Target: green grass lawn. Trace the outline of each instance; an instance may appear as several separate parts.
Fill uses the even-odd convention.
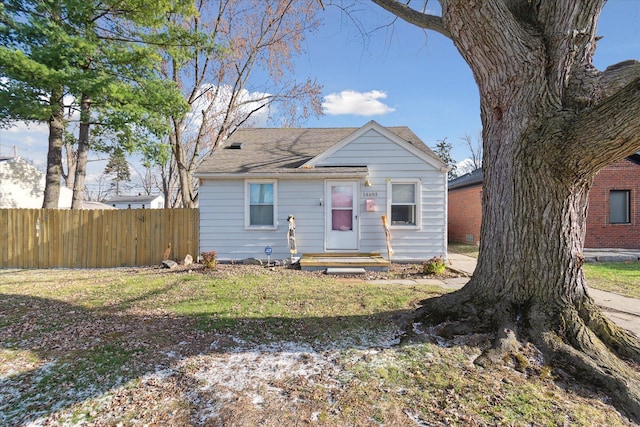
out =
[[[584,270],[588,285],[593,288],[612,292],[629,297],[640,298],[640,262],[630,262],[626,263],[590,263],[584,265]]]
[[[313,424],[328,426],[357,425],[595,425],[624,426],[629,424],[595,391],[574,386],[556,385],[548,368],[518,372],[507,367],[480,369],[471,362],[490,341],[484,336],[459,337],[443,346],[431,341],[399,344],[400,320],[418,306],[420,300],[444,293],[442,288],[424,285],[383,285],[356,279],[342,279],[290,270],[223,266],[213,272],[170,272],[160,269],[139,269],[0,271],[0,425],[134,425],[292,425]]]
[[[448,247],[448,251],[454,253],[470,256],[476,258],[478,257],[478,252],[479,250],[477,245],[466,244],[462,243],[457,243],[449,242]]]
[[[590,263],[584,265],[584,270],[588,285],[593,288],[612,292],[629,297],[640,298],[640,262],[627,262],[623,263]],[[449,243],[448,248],[449,252],[461,254],[477,258],[478,256],[478,246],[458,243]]]

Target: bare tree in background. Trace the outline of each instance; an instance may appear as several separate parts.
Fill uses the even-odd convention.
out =
[[[172,18],[184,31],[185,46],[166,46],[164,75],[178,84],[191,108],[191,113],[186,118],[170,117],[172,130],[169,140],[171,156],[162,167],[163,173],[162,180],[165,193],[165,206],[195,207],[199,201],[193,174],[198,165],[238,127],[265,124],[268,119],[274,121],[280,126],[292,125],[302,118],[321,114],[320,87],[308,78],[301,82],[294,80],[293,57],[301,53],[304,39],[308,32],[316,30],[319,24],[315,16],[321,5],[317,0],[198,0],[198,15],[187,19],[179,15]]]
[[[111,193],[111,179],[108,175],[103,173],[98,178],[96,182],[91,184],[87,186],[87,190],[85,193],[85,200],[89,201],[93,201],[104,202]]]
[[[466,172],[471,172],[478,169],[482,168],[482,132],[479,132],[474,143],[472,137],[468,134],[461,138],[464,142],[470,155],[470,159],[469,166],[470,170],[466,170]]]
[[[159,182],[160,171],[158,167],[155,167],[148,164],[144,164],[144,173],[142,173],[134,163],[129,163],[129,166],[134,170],[138,181],[139,179],[139,184],[135,184],[142,189],[141,193],[145,195],[155,195],[162,191],[162,186],[160,180]]]

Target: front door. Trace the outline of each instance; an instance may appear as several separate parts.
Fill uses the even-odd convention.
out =
[[[326,250],[358,250],[358,181],[327,181],[325,190],[327,203],[326,204]]]

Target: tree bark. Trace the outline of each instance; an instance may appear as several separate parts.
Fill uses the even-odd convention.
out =
[[[78,143],[77,158],[75,170],[73,193],[71,209],[82,209],[85,190],[85,183],[89,145],[90,119],[90,114],[91,102],[89,98],[86,94],[82,94],[80,106],[81,110],[80,117],[80,123]]]
[[[62,176],[64,181],[65,186],[71,190],[73,190],[74,184],[75,174],[77,159],[77,152],[71,148],[69,144],[64,144],[67,169],[66,173],[63,172]]]
[[[60,192],[60,183],[62,171],[62,153],[64,122],[64,118],[63,91],[61,87],[51,92],[50,103],[52,112],[48,122],[49,132],[49,142],[47,160],[47,166],[44,195],[43,204],[42,208],[49,209],[54,209],[58,208]]]
[[[182,208],[192,208],[196,207],[192,198],[193,191],[192,176],[189,164],[189,160],[185,148],[185,139],[183,131],[184,127],[184,120],[173,120],[173,131],[170,138],[173,155],[176,163],[176,167],[178,175],[179,189],[181,204]]]
[[[425,300],[415,318],[432,326],[449,321],[440,331],[445,334],[479,331],[495,333],[495,346],[477,359],[478,364],[502,363],[529,341],[542,351],[546,362],[563,368],[590,384],[594,382],[609,393],[617,407],[636,422],[640,421],[640,346],[635,336],[618,328],[607,319],[589,296],[582,268],[586,213],[590,186],[594,177],[600,169],[640,149],[640,67],[633,61],[600,72],[590,64],[596,45],[596,22],[604,2],[600,0],[581,2],[562,0],[550,2],[441,0],[443,26],[455,45],[470,67],[479,88],[483,131],[483,212],[478,263],[473,278],[462,290],[436,299]],[[396,14],[398,10],[395,0],[372,0]]]

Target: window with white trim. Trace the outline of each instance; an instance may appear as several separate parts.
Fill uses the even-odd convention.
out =
[[[389,214],[391,226],[407,226],[414,227],[418,226],[418,216],[419,208],[418,204],[419,186],[417,182],[391,182],[389,186]]]
[[[630,224],[630,190],[611,190],[609,196],[609,219],[611,224]]]
[[[276,229],[276,196],[277,186],[275,181],[245,181],[245,227],[249,228],[268,229]]]

